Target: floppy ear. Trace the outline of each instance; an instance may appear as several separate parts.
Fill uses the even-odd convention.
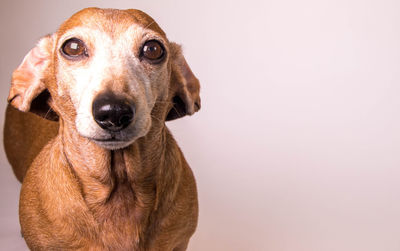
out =
[[[10,91],[8,98],[8,102],[13,106],[21,111],[25,112],[30,111],[51,120],[57,120],[58,116],[50,108],[49,104],[50,94],[46,88],[43,79],[49,67],[51,57],[52,39],[51,34],[42,38],[34,48],[30,50],[16,70],[13,72]]]
[[[167,121],[176,119],[182,117],[186,115],[191,115],[198,111],[201,106],[201,102],[199,94],[200,90],[200,86],[199,81],[194,75],[187,63],[182,53],[181,49],[179,45],[175,43],[170,43],[171,53],[171,71],[170,88],[173,93],[172,99],[173,105],[166,118]]]

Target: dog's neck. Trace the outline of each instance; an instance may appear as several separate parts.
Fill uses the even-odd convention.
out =
[[[153,126],[147,135],[137,140],[131,145],[126,148],[112,151],[100,147],[93,142],[79,135],[72,125],[60,121],[60,132],[63,141],[62,145],[67,163],[75,174],[82,190],[82,194],[89,208],[98,221],[106,220],[112,218],[114,214],[125,215],[130,218],[134,209],[134,222],[147,221],[150,213],[157,209],[159,193],[163,191],[162,185],[166,181],[161,181],[162,177],[168,177],[165,172],[175,172],[169,168],[164,168],[170,155],[167,151],[176,150],[176,145],[164,123],[160,126]],[[182,161],[178,158],[172,161]],[[124,219],[123,216],[117,219]]]

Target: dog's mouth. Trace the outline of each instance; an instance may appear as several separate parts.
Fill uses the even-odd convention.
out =
[[[117,139],[113,134],[111,137],[107,138],[88,138],[91,140],[98,142],[120,142],[125,140],[123,140]]]
[[[100,147],[110,150],[113,150],[125,148],[132,144],[134,141],[143,136],[148,132],[151,123],[147,123],[143,126],[140,119],[139,123],[137,122],[133,123],[129,126],[119,131],[115,131],[105,130],[99,127],[95,127],[94,130],[90,128],[87,130],[78,130],[79,134],[83,137],[96,144]],[[78,123],[79,125],[83,123]],[[79,126],[76,127],[79,128]]]
[[[107,127],[106,129],[101,127],[92,120],[87,123],[86,118],[88,117],[77,117],[76,122],[78,131],[80,135],[101,147],[110,150],[122,149],[127,147],[139,138],[145,136],[149,129],[151,125],[151,121],[147,119],[149,117],[138,114],[135,120],[130,122],[127,126],[120,128],[115,129]]]
[[[133,142],[132,141],[131,137],[122,136],[122,135],[111,134],[109,135],[104,135],[104,137],[87,137],[87,138],[95,143],[100,146],[104,148],[112,150],[124,148],[131,144]]]
[[[101,147],[111,150],[114,150],[124,148],[130,145],[133,142],[130,140],[125,140],[119,139],[114,136],[113,137],[105,138],[88,138],[92,141]]]

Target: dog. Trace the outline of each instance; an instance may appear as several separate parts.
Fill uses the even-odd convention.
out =
[[[189,240],[195,231],[198,218],[198,201],[194,176],[175,140],[164,122],[193,114],[200,109],[199,82],[190,69],[182,53],[180,46],[168,40],[165,33],[151,17],[139,10],[124,10],[89,8],[80,11],[64,22],[54,34],[44,36],[25,57],[19,67],[13,72],[4,131],[4,143],[7,156],[16,176],[22,183],[19,211],[22,234],[29,248],[35,250],[186,250]]]

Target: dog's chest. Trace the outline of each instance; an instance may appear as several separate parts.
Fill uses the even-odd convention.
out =
[[[101,179],[96,177],[89,182],[84,182],[83,193],[84,203],[86,204],[94,221],[90,228],[95,233],[90,239],[97,246],[103,247],[107,250],[142,250],[146,238],[150,215],[154,204],[155,192],[154,184],[152,179],[143,178],[140,172],[133,172],[129,169],[130,165],[126,163],[124,156],[121,151],[111,152],[110,166],[102,170]]]
[[[131,187],[124,184],[118,184],[106,202],[101,205],[98,205],[93,212],[94,217],[98,223],[97,231],[97,237],[103,246],[111,250],[138,250],[142,244],[146,229],[146,220],[148,216],[148,211],[140,205]]]

